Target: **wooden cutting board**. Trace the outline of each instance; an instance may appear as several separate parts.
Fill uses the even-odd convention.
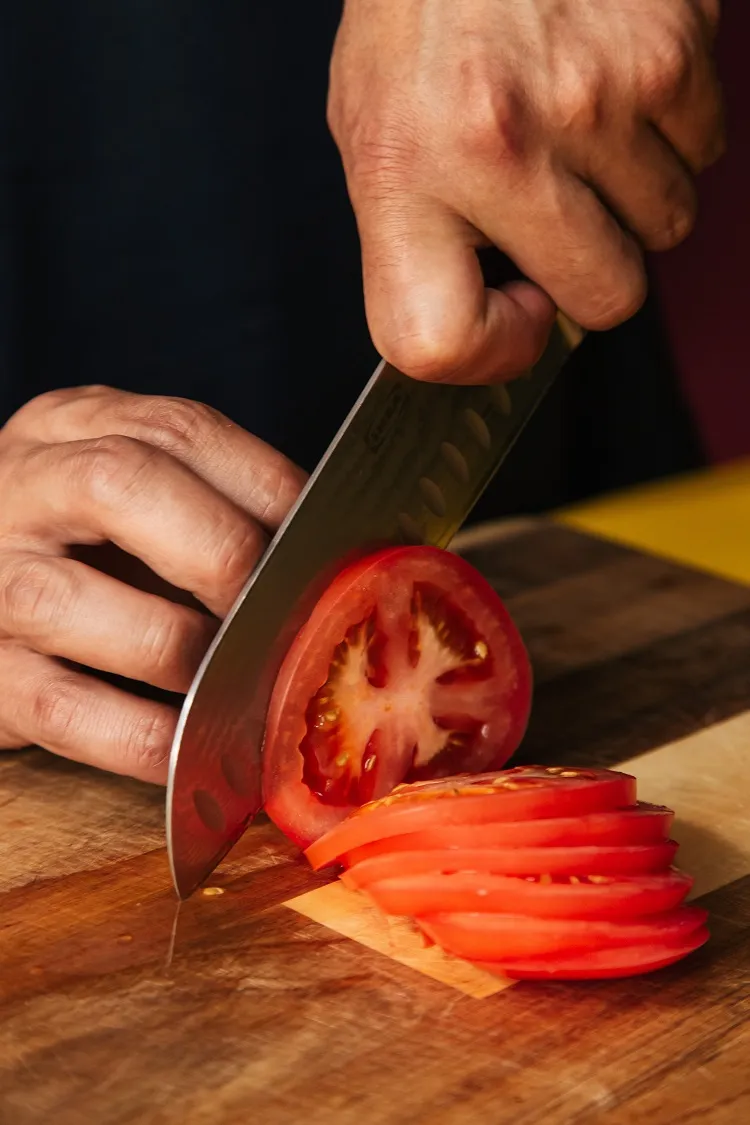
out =
[[[531,649],[538,684],[532,724],[519,761],[609,765],[630,762],[646,798],[675,804],[684,865],[698,873],[700,900],[712,911],[712,942],[681,966],[624,982],[489,987],[490,978],[416,947],[404,926],[387,924],[309,870],[270,824],[253,826],[206,889],[177,910],[163,847],[163,793],[32,752],[0,757],[0,1125],[227,1125],[257,1121],[265,1125],[511,1125],[638,1125],[736,1125],[750,1119],[750,590],[554,526],[534,525],[509,538],[493,531],[474,534],[465,552],[507,599]]]

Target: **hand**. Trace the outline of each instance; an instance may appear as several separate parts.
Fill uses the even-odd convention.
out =
[[[177,713],[168,703],[145,698],[77,668],[81,666],[184,694],[222,617],[226,614],[263,550],[267,531],[279,525],[303,485],[303,474],[278,453],[207,407],[185,400],[138,396],[101,387],[47,393],[24,406],[0,432],[0,750],[36,744],[64,756],[150,781],[164,782]],[[146,591],[103,571],[104,558],[115,554],[119,574],[140,570]],[[94,566],[81,562],[80,544]]]
[[[368,318],[376,347],[395,365],[418,379],[477,382],[514,375],[532,364],[542,349],[552,321],[553,303],[586,328],[603,330],[627,319],[643,302],[646,287],[642,250],[665,250],[682,241],[693,225],[696,207],[692,176],[717,158],[723,147],[721,98],[712,63],[711,43],[718,16],[717,0],[415,0],[347,0],[331,66],[329,121],[340,148],[361,237]],[[488,241],[505,251],[535,284],[514,284],[502,292],[485,291],[474,250]]]

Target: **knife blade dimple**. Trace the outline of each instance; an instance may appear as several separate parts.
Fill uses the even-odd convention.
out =
[[[262,806],[261,755],[266,712],[276,674],[290,643],[328,582],[347,561],[378,546],[397,543],[426,543],[446,548],[499,467],[581,336],[581,331],[560,315],[544,355],[530,372],[508,384],[492,387],[437,385],[413,381],[385,363],[380,363],[299,499],[240,594],[205,657],[184,702],[171,752],[167,800],[167,838],[172,876],[179,896],[186,897],[212,872]]]

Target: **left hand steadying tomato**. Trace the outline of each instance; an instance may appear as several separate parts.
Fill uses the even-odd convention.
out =
[[[183,399],[138,395],[98,385],[47,392],[26,403],[0,430],[0,750],[38,745],[64,757],[151,782],[164,783],[178,714],[172,700],[145,698],[139,683],[176,693],[186,692],[215,632],[265,548],[268,534],[279,526],[304,485],[304,474],[279,453],[205,405]]]

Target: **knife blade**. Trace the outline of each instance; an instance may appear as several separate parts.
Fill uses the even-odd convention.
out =
[[[167,842],[173,881],[180,898],[188,897],[226,855],[262,806],[261,757],[266,713],[274,680],[288,647],[331,578],[353,557],[389,543],[423,543],[446,547],[483,492],[583,333],[559,314],[545,353],[531,371],[510,383],[490,387],[425,384],[409,378],[382,361],[224,621],[198,671],[183,704],[171,751],[167,795]]]

